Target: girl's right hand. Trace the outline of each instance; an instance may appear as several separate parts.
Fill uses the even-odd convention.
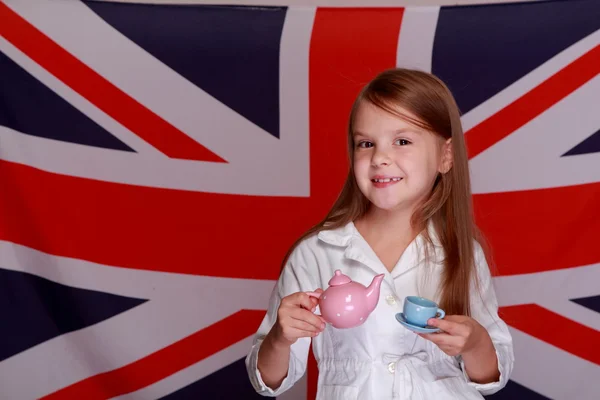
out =
[[[325,326],[325,321],[319,316],[313,313],[318,303],[317,299],[303,292],[297,292],[283,298],[278,309],[277,315],[277,319],[273,328],[274,339],[279,343],[290,346],[300,338],[305,337],[314,337],[324,330]],[[318,289],[314,292],[322,292],[322,289]]]

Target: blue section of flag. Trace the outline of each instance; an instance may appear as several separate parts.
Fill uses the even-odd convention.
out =
[[[482,103],[573,44],[600,29],[600,0],[576,0],[574,1],[557,1],[488,5],[466,7],[462,6],[441,7],[435,37],[432,58],[432,72],[446,82],[456,98],[461,111],[465,113]]]
[[[570,300],[580,305],[597,312],[600,313],[600,295],[596,295],[598,296],[585,297],[573,299]]]
[[[515,382],[516,381],[509,380],[506,386],[501,390],[493,395],[485,396],[486,399],[493,400],[550,400],[550,399],[530,389]]]
[[[46,86],[32,76],[0,51],[0,107],[0,125],[7,127],[20,132],[35,136],[86,145],[111,149],[129,151],[133,150],[82,113]]]
[[[0,269],[0,329],[0,361],[10,357],[36,345],[58,336],[92,325],[128,310],[146,301],[142,299],[128,298],[100,292],[70,287],[27,273]]]
[[[279,53],[281,36],[287,8],[196,6],[147,5],[133,4],[129,5],[98,2],[86,2],[88,6],[109,24],[188,80],[274,136],[279,138]]]
[[[265,398],[257,394],[250,384],[246,370],[244,358],[237,361],[213,373],[205,378],[161,398],[161,400],[213,399],[218,399],[227,400],[231,399],[258,400]]]
[[[562,156],[583,155],[581,154],[600,153],[600,130],[599,130],[593,134],[582,142],[568,151]]]

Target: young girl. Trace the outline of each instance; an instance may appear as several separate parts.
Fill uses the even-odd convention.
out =
[[[473,219],[467,155],[458,108],[448,88],[436,76],[415,70],[395,69],[383,72],[367,85],[358,96],[350,114],[348,137],[351,167],[340,197],[324,220],[305,234],[291,249],[272,295],[267,312],[246,361],[249,377],[257,392],[266,396],[278,396],[292,387],[305,374],[310,343],[319,367],[317,400],[392,399],[480,399],[505,387],[513,368],[512,340],[506,325],[498,316],[498,307],[490,273]],[[385,274],[377,306],[362,325],[348,329],[335,329],[315,314],[316,300],[305,293],[326,288],[336,269],[367,286],[377,274]],[[436,334],[415,334],[397,322],[394,315],[402,311],[404,297],[417,294],[437,301],[447,314],[443,320],[431,319],[428,324],[442,329]]]

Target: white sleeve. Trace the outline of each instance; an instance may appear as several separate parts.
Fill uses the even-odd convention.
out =
[[[308,354],[311,343],[311,338],[299,338],[291,347],[290,361],[286,377],[278,388],[270,388],[265,384],[257,367],[259,349],[265,337],[276,321],[278,308],[282,298],[300,291],[313,291],[319,287],[315,284],[317,275],[309,273],[309,268],[315,271],[316,261],[306,243],[302,242],[291,254],[274,288],[269,301],[267,312],[255,336],[252,347],[245,361],[250,381],[255,390],[261,395],[272,397],[278,396],[292,387],[304,374],[306,370]]]
[[[493,285],[491,274],[482,249],[480,245],[476,242],[475,249],[475,261],[479,283],[479,291],[476,287],[472,287],[471,304],[471,316],[481,324],[488,332],[495,347],[498,363],[498,367],[500,374],[499,381],[483,384],[476,383],[471,381],[466,373],[464,362],[460,358],[460,363],[464,376],[468,383],[474,387],[484,396],[490,395],[505,387],[512,373],[514,362],[514,354],[512,338],[506,324],[498,315],[498,303]]]

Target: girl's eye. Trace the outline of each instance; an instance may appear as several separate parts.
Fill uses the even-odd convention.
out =
[[[404,146],[410,144],[411,142],[405,139],[398,139],[393,143],[397,145]]]
[[[373,143],[368,141],[362,141],[358,143],[357,147],[362,148],[369,148],[373,146]]]

